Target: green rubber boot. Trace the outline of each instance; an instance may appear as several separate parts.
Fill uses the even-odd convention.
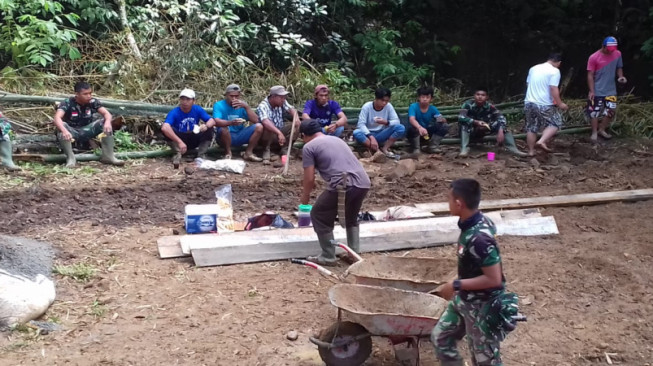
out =
[[[507,151],[516,156],[521,157],[526,157],[527,153],[521,151],[517,148],[516,143],[514,137],[511,132],[506,132],[504,136],[504,146]]]
[[[322,253],[318,256],[314,257],[308,257],[307,260],[314,262],[321,265],[328,266],[332,266],[336,264],[337,259],[335,253],[335,247],[332,243],[334,236],[332,232],[327,234],[317,234],[318,238],[319,244],[322,249]]]
[[[73,150],[72,146],[72,142],[64,140],[62,134],[58,132],[57,137],[63,151],[66,156],[66,162],[65,167],[70,168],[74,168],[76,165],[76,159]]]
[[[0,140],[0,166],[10,171],[17,171],[21,169],[13,163],[12,156],[12,142],[7,140]]]
[[[419,135],[415,137],[409,139],[409,145],[410,143],[409,149],[410,153],[415,154],[419,154],[420,152],[420,137]]]
[[[434,134],[431,138],[428,149],[430,153],[437,153],[441,152],[440,145],[443,138],[442,136],[436,135]]]
[[[347,244],[351,249],[360,254],[360,246],[359,227],[347,227],[346,230]]]
[[[464,129],[462,129],[460,135],[461,145],[461,149],[459,155],[459,157],[467,157],[469,154],[469,146],[468,148],[470,137],[470,133]]]
[[[101,157],[100,161],[105,164],[108,164],[116,166],[124,166],[125,162],[116,158],[114,154],[114,150],[115,142],[114,136],[106,136],[101,139]]]

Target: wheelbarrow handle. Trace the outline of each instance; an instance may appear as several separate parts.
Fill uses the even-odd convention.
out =
[[[346,244],[337,242],[336,240],[331,240],[331,244],[341,248],[347,252],[350,256],[354,258],[356,262],[362,261],[364,259],[363,258],[348,246]]]
[[[326,276],[334,278],[340,281],[339,277],[329,270],[321,266],[316,263],[306,260],[293,258],[293,259],[289,260],[294,264],[298,264],[307,266],[315,269],[322,274]]]

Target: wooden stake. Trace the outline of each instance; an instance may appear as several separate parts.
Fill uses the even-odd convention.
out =
[[[286,157],[286,160],[284,168],[282,175],[284,176],[287,175],[289,167],[290,157],[291,150],[293,145],[294,140],[293,142],[292,140],[294,136],[295,126],[299,121],[298,112],[299,111],[295,110],[295,114],[293,116],[293,120],[291,128],[291,132],[289,137],[288,146]]]

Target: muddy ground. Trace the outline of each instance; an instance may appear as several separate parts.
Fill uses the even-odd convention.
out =
[[[158,260],[155,239],[182,230],[184,204],[214,202],[213,188],[225,183],[233,184],[236,217],[242,219],[258,211],[275,210],[289,219],[300,194],[301,167],[293,162],[290,179],[279,179],[280,169],[249,163],[244,175],[210,172],[186,173],[172,170],[168,160],[133,160],[121,169],[86,162],[73,176],[64,171],[42,173],[29,172],[0,176],[0,232],[53,242],[57,252],[56,264],[65,265],[83,263],[98,270],[88,283],[56,275],[58,297],[43,319],[58,322],[64,329],[40,336],[30,329],[3,333],[0,342],[0,365],[320,365],[319,355],[307,337],[332,324],[335,314],[325,294],[332,283],[306,268],[283,262],[262,263],[197,269],[190,259]],[[653,365],[653,242],[653,201],[584,207],[546,208],[542,214],[556,216],[561,235],[546,237],[499,237],[509,289],[518,293],[529,322],[520,325],[502,345],[506,365],[578,365],[607,364],[606,352],[615,365]],[[580,138],[567,137],[557,140],[557,155],[540,156],[537,163],[501,154],[494,163],[480,157],[462,160],[454,159],[456,148],[449,147],[442,158],[424,156],[415,175],[400,182],[387,181],[394,163],[365,164],[374,182],[364,209],[377,210],[400,204],[444,201],[449,181],[461,177],[475,177],[482,182],[485,198],[510,198],[644,188],[650,187],[653,176],[653,158],[649,141],[616,140],[596,148]],[[396,365],[392,351],[386,340],[375,337],[373,354],[365,365]],[[407,252],[374,254],[455,258],[453,246]],[[421,353],[424,364],[436,364],[430,344],[424,342]],[[290,342],[284,335],[295,329],[300,339]],[[335,270],[345,271],[345,264]]]

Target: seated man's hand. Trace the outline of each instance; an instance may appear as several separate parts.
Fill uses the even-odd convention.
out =
[[[335,133],[337,126],[336,124],[331,124],[326,127],[327,133]]]
[[[486,122],[477,120],[475,120],[474,123],[475,126],[478,127],[483,128],[489,130],[490,130],[490,126]]]
[[[448,121],[442,116],[438,116],[436,119],[437,122],[440,123],[445,123]]]
[[[283,133],[279,132],[277,136],[278,136],[278,141],[281,146],[285,145],[286,139]]]
[[[374,117],[374,120],[377,124],[386,125],[388,124],[388,121],[386,119],[379,117]]]
[[[181,154],[185,154],[187,151],[187,145],[182,141],[183,142],[179,142],[179,151]]]
[[[72,136],[70,132],[67,130],[63,130],[65,131],[61,132],[62,138],[66,141],[70,141],[72,140]]]
[[[113,130],[112,126],[111,121],[105,121],[104,125],[103,126],[103,131],[105,134],[106,135],[111,135],[113,131]]]
[[[204,132],[206,131],[208,127],[207,128],[206,124],[202,124],[201,126],[200,124],[200,132]]]
[[[499,145],[502,145],[504,141],[505,137],[505,136],[504,132],[502,128],[500,128],[496,136],[496,140]]]
[[[418,130],[420,136],[424,136],[428,134],[428,131],[424,128],[420,126]]]
[[[369,138],[370,142],[370,147],[373,151],[377,151],[379,147],[378,143],[374,136],[370,136]]]

